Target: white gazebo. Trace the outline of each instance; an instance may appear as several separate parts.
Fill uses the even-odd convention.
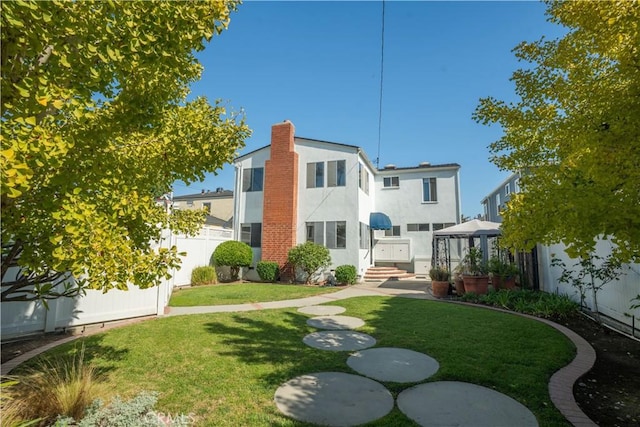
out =
[[[488,261],[489,251],[488,238],[501,236],[500,223],[485,221],[476,219],[459,224],[439,230],[433,231],[432,252],[432,266],[446,264],[449,270],[451,270],[451,254],[450,239],[467,240],[470,248],[476,246],[476,239],[479,239],[479,244],[485,261]]]

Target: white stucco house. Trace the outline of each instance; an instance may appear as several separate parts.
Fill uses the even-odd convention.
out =
[[[362,277],[371,266],[394,266],[419,275],[425,275],[430,264],[432,231],[458,223],[461,214],[459,164],[432,165],[426,162],[407,167],[387,166],[379,170],[371,163],[362,149],[356,146],[295,136],[295,128],[291,122],[287,121],[272,126],[271,144],[234,159],[236,171],[234,196],[235,239],[248,243],[254,250],[254,263],[260,260],[275,261],[284,266],[289,248],[306,241],[313,241],[330,249],[333,267],[346,264],[354,265]],[[390,229],[371,232],[372,228],[389,228],[378,224],[379,219],[391,220]]]

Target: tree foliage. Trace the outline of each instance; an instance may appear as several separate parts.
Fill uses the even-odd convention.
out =
[[[331,258],[329,250],[325,247],[312,242],[305,242],[290,249],[288,253],[288,261],[294,268],[298,268],[304,272],[306,276],[305,283],[309,284],[311,281],[315,273],[322,268],[330,266]]]
[[[232,1],[162,2],[85,1],[2,2],[1,156],[2,160],[1,183],[3,262],[2,300],[20,300],[61,296],[49,286],[67,272],[86,279],[62,294],[69,297],[85,287],[96,289],[126,288],[130,282],[144,288],[153,285],[179,262],[175,247],[153,250],[152,241],[160,241],[162,228],[169,227],[179,232],[194,232],[204,219],[202,213],[184,212],[169,216],[155,199],[169,190],[173,181],[195,182],[229,162],[250,132],[241,116],[227,112],[222,102],[211,104],[203,97],[187,102],[189,84],[199,79],[202,68],[193,55],[204,48],[206,42],[226,28],[237,3]],[[7,276],[10,265],[23,267],[19,279]]]
[[[512,76],[520,101],[509,103],[489,97],[481,100],[473,118],[484,124],[499,123],[504,131],[503,137],[489,146],[493,156],[492,161],[502,169],[522,172],[521,193],[512,195],[503,216],[504,242],[512,247],[528,249],[537,243],[565,243],[572,257],[588,258],[598,238],[610,239],[615,245],[614,259],[623,262],[640,260],[640,119],[640,4],[636,1],[596,2],[588,1],[547,1],[549,21],[568,27],[567,35],[557,40],[541,40],[531,43],[524,42],[515,48],[515,54],[520,60],[529,62],[531,66],[516,71]]]

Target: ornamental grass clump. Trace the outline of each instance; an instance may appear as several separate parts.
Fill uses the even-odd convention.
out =
[[[191,279],[191,285],[194,286],[217,284],[218,282],[215,268],[212,266],[200,266],[202,267],[197,267],[192,270]]]
[[[24,420],[40,419],[49,425],[55,421],[59,416],[80,419],[84,416],[86,409],[102,390],[98,382],[99,378],[98,370],[85,361],[84,345],[71,356],[60,356],[50,359],[44,357],[17,378],[17,384],[8,391],[8,397],[13,401],[29,402],[21,406],[15,417]]]

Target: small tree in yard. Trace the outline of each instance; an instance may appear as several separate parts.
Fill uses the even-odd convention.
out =
[[[215,266],[226,266],[230,267],[231,276],[231,280],[236,280],[241,267],[247,267],[251,265],[253,254],[250,246],[245,243],[237,241],[227,241],[220,244],[214,251],[212,259]]]
[[[330,252],[327,248],[312,242],[305,242],[289,250],[288,255],[288,261],[294,268],[298,268],[304,271],[306,275],[306,284],[310,283],[313,275],[321,268],[329,266],[331,262]]]

